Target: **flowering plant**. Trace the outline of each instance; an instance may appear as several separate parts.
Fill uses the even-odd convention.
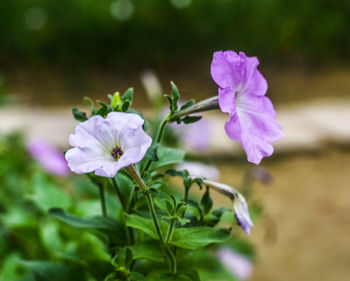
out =
[[[179,149],[164,146],[162,142],[166,127],[169,123],[186,124],[195,123],[202,118],[193,114],[210,110],[219,109],[230,114],[230,119],[226,124],[225,129],[230,138],[241,141],[250,162],[257,164],[261,161],[262,157],[271,155],[272,147],[269,142],[277,140],[283,135],[280,125],[276,122],[274,109],[269,99],[265,95],[267,88],[267,83],[257,68],[257,59],[246,57],[244,53],[237,54],[232,51],[214,53],[211,71],[213,78],[219,86],[219,95],[197,103],[193,99],[179,106],[180,94],[175,84],[171,81],[172,95],[164,95],[169,103],[170,111],[155,129],[154,137],[148,133],[149,123],[141,113],[131,108],[133,97],[133,88],[128,89],[122,96],[118,93],[109,96],[110,100],[108,104],[100,102],[98,108],[91,100],[86,98],[91,108],[91,114],[86,114],[73,107],[73,116],[80,122],[68,139],[72,147],[66,152],[65,157],[72,172],[86,175],[98,189],[102,215],[86,217],[71,214],[61,208],[51,208],[49,212],[56,219],[71,227],[88,230],[94,232],[106,251],[103,257],[96,257],[96,268],[87,267],[82,258],[72,254],[72,248],[68,248],[58,261],[50,266],[60,270],[60,280],[71,280],[69,276],[75,276],[76,280],[123,280],[127,281],[148,280],[208,280],[204,271],[211,271],[222,274],[216,279],[212,275],[210,280],[237,280],[224,269],[228,257],[237,255],[217,246],[231,239],[232,229],[237,224],[247,235],[251,232],[253,225],[244,196],[233,187],[193,173],[184,165],[180,165],[184,160],[185,152]],[[211,189],[232,199],[232,208],[228,209],[223,208],[215,209],[211,195]],[[172,177],[180,177],[182,181],[182,190],[174,189]],[[196,185],[202,191],[201,199],[192,192]],[[36,266],[28,265],[37,275],[40,281],[41,272]],[[225,261],[221,265],[216,257],[223,257]],[[230,220],[225,219],[226,214],[233,214]],[[77,276],[78,268],[83,268]]]

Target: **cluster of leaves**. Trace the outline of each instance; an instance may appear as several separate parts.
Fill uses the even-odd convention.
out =
[[[132,104],[133,94],[133,88],[128,88],[122,97],[120,95],[118,91],[113,95],[108,95],[110,101],[109,105],[99,100],[98,99],[97,104],[99,105],[98,109],[90,98],[86,97],[83,99],[87,102],[91,109],[91,113],[90,117],[96,115],[100,115],[106,117],[108,113],[114,111],[129,112],[130,108]],[[76,120],[81,122],[85,121],[89,118],[85,112],[81,112],[75,107],[73,107],[72,110],[73,115]]]
[[[174,82],[171,82],[171,84],[172,90],[171,95],[164,95],[164,97],[168,100],[170,108],[170,112],[168,116],[169,122],[172,122],[176,121],[179,125],[182,121],[182,123],[187,124],[193,123],[200,120],[203,117],[199,116],[188,116],[180,117],[176,114],[188,108],[189,108],[195,104],[195,100],[193,99],[192,99],[188,101],[180,107],[179,106],[178,104],[180,99],[180,95],[177,87]]]

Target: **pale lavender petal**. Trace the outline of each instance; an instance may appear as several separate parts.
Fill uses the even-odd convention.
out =
[[[247,57],[244,52],[240,52],[239,55],[245,62],[244,65],[244,72],[242,84],[242,92],[247,92],[256,95],[265,95],[268,87],[266,80],[262,75],[257,68],[259,64],[259,60],[255,57]]]
[[[148,134],[143,131],[142,126],[143,122],[137,126],[135,127],[133,123],[131,122],[127,124],[126,124],[123,129],[120,135],[120,145],[123,151],[126,151],[133,148],[138,147],[142,147],[147,150],[151,143],[152,143],[152,139],[151,138]]]
[[[219,105],[222,112],[225,112],[230,114],[231,115],[235,113],[236,111],[235,90],[234,90],[230,88],[219,88],[218,92],[219,100]]]
[[[243,230],[246,234],[250,234],[251,228],[253,227],[253,223],[250,217],[248,209],[248,206],[245,199],[244,198],[240,193],[237,193],[236,197],[234,200],[233,204],[234,214],[238,224],[240,225]]]
[[[242,58],[238,54],[233,51],[219,51],[214,53],[213,58],[211,65],[211,75],[214,80],[221,88],[225,88],[230,87],[235,88],[239,86],[242,80],[242,76],[239,70],[242,64]]]
[[[241,280],[247,280],[251,278],[253,271],[253,266],[251,261],[247,258],[241,254],[231,249],[222,247],[223,248],[219,248],[216,254],[219,259],[229,272],[231,272],[233,275]]]
[[[68,166],[63,153],[52,146],[48,143],[44,141],[40,140],[32,140],[27,145],[27,149],[30,154],[45,170],[54,175],[65,177],[69,175],[69,171]]]
[[[258,165],[263,157],[270,156],[273,152],[273,147],[269,142],[278,140],[284,136],[282,128],[275,118],[275,112],[271,102],[266,96],[258,96],[246,94],[241,94],[237,99],[237,113],[239,121],[241,125],[241,142],[243,147],[247,154],[248,161]]]
[[[65,155],[67,161],[70,169],[74,172],[78,174],[88,173],[107,165],[107,163],[114,161],[112,156],[108,153],[98,147],[93,148],[87,147],[83,148],[79,147],[75,147],[68,150]]]
[[[84,148],[98,148],[102,150],[109,151],[113,145],[115,140],[115,137],[109,126],[109,125],[103,117],[99,115],[91,117],[87,120],[81,123],[76,126],[74,134],[71,134],[69,138],[69,145]]]
[[[237,141],[241,139],[241,125],[236,112],[235,114],[230,117],[230,120],[225,123],[225,130],[228,136],[232,139]]]

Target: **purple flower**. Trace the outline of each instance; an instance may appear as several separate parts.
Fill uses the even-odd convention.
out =
[[[237,223],[239,224],[245,233],[250,234],[251,228],[253,227],[253,223],[250,217],[248,209],[248,206],[245,199],[241,194],[237,192],[235,197],[233,201],[233,205],[234,213]]]
[[[242,51],[238,54],[233,51],[219,51],[214,53],[211,65],[211,74],[213,79],[219,87],[219,105],[222,112],[229,113],[230,119],[226,122],[225,127],[226,132],[229,137],[234,140],[240,140],[243,147],[247,155],[248,161],[256,164],[260,163],[263,157],[270,156],[273,152],[273,148],[270,142],[276,141],[284,136],[281,126],[277,123],[275,110],[269,98],[265,96],[268,86],[265,79],[257,68],[259,62],[256,57],[247,57]]]
[[[233,203],[233,207],[234,215],[238,224],[243,230],[246,234],[250,234],[251,228],[253,227],[253,223],[251,219],[249,214],[248,205],[245,199],[237,190],[232,187],[225,184],[209,180],[203,179],[204,184],[209,187],[214,189],[224,195],[232,199]]]
[[[96,175],[106,177],[114,177],[119,170],[132,164],[139,162],[144,156],[153,141],[142,129],[144,121],[139,115],[132,113],[110,112],[105,119],[98,115],[94,116],[76,126],[75,133],[70,135],[69,144],[74,147],[67,151],[66,156],[70,170],[78,174],[88,173],[94,171]]]
[[[65,177],[69,175],[69,171],[66,160],[65,160],[63,152],[59,151],[48,143],[42,140],[31,140],[27,145],[27,149],[29,153],[45,170],[54,175]]]
[[[219,248],[216,254],[219,259],[224,266],[226,267],[226,269],[236,277],[237,277],[241,280],[245,280],[249,279],[252,275],[253,271],[253,266],[250,260],[244,256],[237,252],[228,248]]]

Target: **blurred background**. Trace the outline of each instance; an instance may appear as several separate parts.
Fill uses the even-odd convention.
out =
[[[279,120],[286,132],[286,137],[276,144],[276,154],[261,164],[274,176],[274,182],[270,187],[256,186],[255,195],[265,208],[264,214],[249,239],[256,247],[258,256],[252,279],[256,281],[293,280],[344,280],[350,276],[350,176],[348,170],[350,166],[350,35],[350,2],[346,0],[157,0],[0,0],[0,134],[4,135],[16,130],[23,130],[28,139],[42,138],[63,149],[67,148],[67,137],[75,124],[69,112],[72,105],[81,106],[84,96],[104,100],[107,94],[125,90],[131,86],[135,89],[134,99],[136,108],[146,111],[152,104],[148,95],[152,90],[145,86],[145,80],[154,80],[156,91],[170,91],[169,80],[176,82],[184,99],[193,97],[197,100],[217,94],[217,88],[210,76],[210,62],[214,51],[228,49],[245,52],[249,56],[257,56],[262,64],[258,67],[269,83],[268,95],[276,106]],[[233,185],[240,177],[247,165],[238,146],[224,140],[222,129],[226,116],[212,114],[208,118],[214,128],[206,158],[219,166],[224,181]]]

